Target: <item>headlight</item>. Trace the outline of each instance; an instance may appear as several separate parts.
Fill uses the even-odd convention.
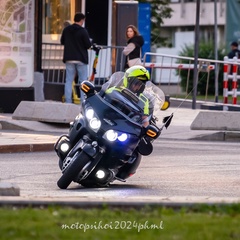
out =
[[[122,134],[118,136],[118,140],[122,142],[126,141],[128,137],[126,133],[122,133]]]
[[[104,135],[103,137],[109,141],[111,141],[112,142],[117,140],[117,139],[122,142],[126,141],[128,139],[128,135],[125,133],[120,132],[113,130],[108,130]]]
[[[68,143],[65,143],[61,144],[60,148],[62,152],[67,152],[69,149],[69,144]]]
[[[96,118],[91,118],[93,119],[90,119],[89,123],[91,128],[94,130],[98,130],[99,129],[101,125],[101,121],[100,120]]]
[[[99,170],[97,171],[95,176],[99,179],[103,179],[105,176],[106,175],[104,171],[103,170]]]
[[[85,114],[88,119],[92,119],[94,115],[94,110],[91,108],[89,108],[87,109]]]
[[[100,128],[101,124],[101,121],[97,118],[95,113],[94,110],[90,107],[88,107],[85,111],[85,115],[89,122],[89,124],[93,131],[94,129],[95,133]]]
[[[62,153],[67,153],[69,151],[70,147],[70,146],[69,142],[64,140],[65,141],[60,142],[59,147],[59,148]]]
[[[117,139],[118,135],[116,131],[112,130],[108,130],[106,133],[106,136],[107,140],[111,141],[115,141]]]

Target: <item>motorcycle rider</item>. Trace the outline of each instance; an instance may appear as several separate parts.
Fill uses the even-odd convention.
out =
[[[140,65],[136,65],[127,69],[124,75],[123,80],[119,83],[115,83],[116,84],[116,85],[106,90],[105,94],[106,93],[108,94],[115,90],[118,91],[122,91],[122,89],[126,88],[130,90],[132,92],[136,94],[141,101],[142,108],[143,110],[142,123],[144,127],[148,126],[151,114],[152,113],[149,98],[143,94],[146,84],[150,79],[150,74],[148,70],[144,67]],[[114,83],[110,83],[112,86]]]
[[[140,65],[136,65],[127,69],[124,75],[123,80],[119,86],[119,84],[113,89],[117,90],[117,88],[121,90],[123,88],[127,88],[138,96],[142,103],[143,113],[144,113],[142,117],[142,124],[145,128],[149,125],[149,121],[151,117],[152,111],[151,103],[150,102],[148,97],[143,94],[143,92],[145,88],[147,83],[150,79],[150,74],[148,70],[144,67]],[[119,170],[117,177],[124,179],[129,177],[135,173],[141,161],[141,157],[137,150],[136,150],[130,158],[129,158],[127,163],[121,168]]]
[[[115,78],[113,78],[108,82],[103,85],[101,91],[100,95],[110,94],[114,91],[122,92],[123,89],[129,89],[133,93],[137,95],[141,102],[141,108],[143,109],[142,122],[143,127],[147,127],[153,111],[153,107],[149,97],[144,95],[143,92],[145,88],[147,83],[150,79],[150,74],[148,70],[144,67],[140,65],[136,65],[128,68],[125,72],[123,76],[121,72],[117,73]],[[141,160],[141,156],[137,149],[128,160],[127,158],[127,163],[119,169],[119,171],[116,176],[121,179],[124,179],[129,177],[135,173],[139,165]],[[146,142],[147,145],[147,141]]]

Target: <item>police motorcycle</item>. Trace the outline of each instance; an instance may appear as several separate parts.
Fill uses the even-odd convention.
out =
[[[107,82],[103,85],[101,90],[97,92],[93,83],[89,81],[84,81],[81,85],[81,89],[85,95],[85,99],[82,104],[80,113],[70,125],[69,133],[61,136],[53,146],[59,158],[59,166],[62,174],[57,183],[59,189],[66,189],[73,181],[85,187],[107,187],[116,180],[124,182],[135,173],[140,163],[142,156],[146,156],[151,154],[153,150],[153,141],[158,138],[162,130],[156,124],[157,119],[155,113],[160,110],[164,102],[164,93],[155,85],[149,80],[150,76],[148,70],[141,66],[135,66],[130,68],[125,72],[117,72],[113,74]]]

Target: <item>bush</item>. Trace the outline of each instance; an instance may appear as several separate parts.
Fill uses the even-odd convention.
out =
[[[212,43],[200,43],[199,45],[199,49],[198,58],[207,59],[215,59],[214,48]],[[189,73],[189,80],[187,92],[189,93],[193,88],[193,82],[194,70],[190,70],[190,72],[186,71],[178,71],[176,75],[180,75],[181,81],[181,86],[184,92],[186,90],[188,75]],[[197,93],[201,95],[205,95],[206,91],[206,87],[208,75],[206,72],[200,72],[198,78],[198,80]],[[210,72],[209,79],[208,94],[213,95],[215,94],[215,70],[211,70]],[[189,57],[194,57],[194,45],[185,45],[178,55],[182,56]],[[218,67],[219,67],[218,82],[218,90],[220,94],[223,90],[223,64],[219,64]],[[225,55],[223,49],[218,49],[218,59],[222,61]],[[181,63],[189,63],[189,60],[181,60]],[[214,62],[210,64],[214,64]],[[194,63],[193,61],[192,64]]]

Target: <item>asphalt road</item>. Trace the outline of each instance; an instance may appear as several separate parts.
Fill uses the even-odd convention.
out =
[[[196,141],[179,141],[158,139],[154,143],[154,151],[150,156],[144,157],[136,174],[124,183],[116,181],[109,188],[93,189],[86,189],[75,183],[72,183],[67,190],[61,190],[57,187],[56,183],[61,174],[58,165],[57,155],[53,152],[17,153],[19,154],[1,154],[0,162],[1,166],[0,175],[1,181],[15,183],[20,189],[20,197],[13,197],[14,201],[27,199],[51,201],[104,202],[114,201],[123,202],[196,202],[232,202],[239,201],[240,197],[240,159],[239,155],[240,143]],[[6,197],[0,197],[0,200],[6,200]]]

